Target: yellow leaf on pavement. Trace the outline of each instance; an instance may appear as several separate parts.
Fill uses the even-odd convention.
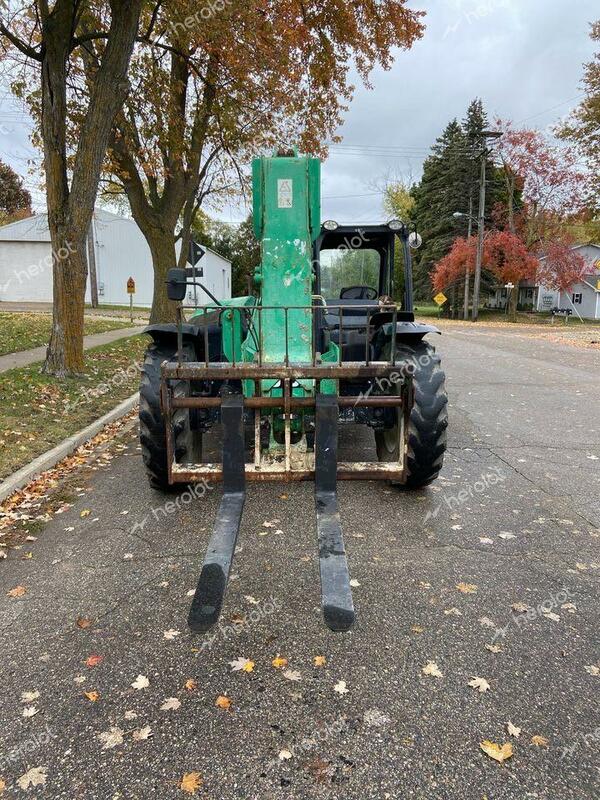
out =
[[[317,667],[321,667],[326,665],[326,657],[322,656],[315,656],[314,659],[314,665]]]
[[[488,740],[486,740],[480,743],[480,747],[486,755],[498,762],[501,763],[513,756],[513,751],[512,744],[506,743],[501,746]]]
[[[12,589],[7,592],[7,596],[14,598],[23,596],[27,591],[24,586],[19,585]]]
[[[282,668],[287,666],[288,664],[288,659],[281,657],[278,654],[277,657],[272,660],[272,666],[275,668]]]
[[[548,739],[542,736],[535,735],[531,737],[531,744],[538,747],[547,747],[549,743]]]
[[[85,697],[92,702],[96,702],[100,697],[100,694],[96,691],[92,691],[88,692],[84,692]]]
[[[461,582],[456,585],[456,587],[461,593],[468,594],[472,594],[476,593],[478,588],[476,585],[462,582]]]
[[[196,680],[189,678],[185,683],[185,689],[189,691],[194,691],[196,690],[198,685]]]
[[[180,785],[180,789],[185,792],[193,795],[202,785],[203,780],[201,774],[198,772],[190,772],[183,775]]]
[[[221,695],[216,698],[215,705],[218,707],[224,709],[230,709],[232,702],[232,700],[225,696]]]

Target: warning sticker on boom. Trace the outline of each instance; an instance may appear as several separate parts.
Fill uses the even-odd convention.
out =
[[[277,182],[278,208],[292,208],[293,204],[293,183],[292,179],[279,179]]]

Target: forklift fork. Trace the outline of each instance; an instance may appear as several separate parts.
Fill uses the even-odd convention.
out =
[[[316,398],[315,467],[315,493],[322,601],[322,609],[326,625],[333,631],[348,631],[354,620],[354,611],[346,557],[337,500],[338,403],[335,395],[318,394]]]
[[[231,394],[222,399],[223,447],[223,472],[224,492],[188,618],[189,627],[195,632],[205,632],[217,622],[220,614],[239,531],[245,498],[245,476],[243,398],[241,394]],[[348,631],[354,620],[354,612],[347,564],[338,509],[336,488],[338,424],[338,405],[336,396],[319,394],[316,398],[315,469],[315,496],[323,615],[327,626],[334,631]]]
[[[200,576],[189,614],[188,623],[192,631],[205,632],[213,626],[219,618],[237,541],[246,494],[244,444],[243,398],[241,394],[231,394],[223,397],[221,409],[223,428],[223,481],[224,491]]]

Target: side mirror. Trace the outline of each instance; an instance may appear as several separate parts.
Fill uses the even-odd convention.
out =
[[[172,268],[168,270],[167,279],[167,290],[168,298],[173,301],[181,301],[185,298],[187,289],[187,281],[186,270],[183,268]]]
[[[419,249],[423,242],[421,235],[414,231],[410,233],[408,238],[408,242],[411,249]]]

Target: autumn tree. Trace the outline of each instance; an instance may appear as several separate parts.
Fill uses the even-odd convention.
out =
[[[586,174],[579,168],[577,155],[573,148],[552,144],[544,134],[534,129],[514,129],[510,122],[504,123],[498,121],[498,127],[503,133],[497,148],[503,167],[507,201],[507,222],[509,230],[522,236],[528,248],[542,248],[564,230],[565,221],[585,211],[588,198],[588,183]],[[519,206],[515,202],[516,197],[520,198]]]
[[[11,167],[0,160],[0,225],[5,224],[20,218],[31,215],[31,194],[23,187],[23,181]]]
[[[3,3],[0,14],[0,58],[12,74],[13,91],[28,101],[39,124],[38,136],[42,146],[49,226],[53,252],[53,325],[44,368],[46,372],[62,376],[83,372],[83,320],[87,266],[85,246],[102,167],[115,119],[129,90],[127,71],[137,32],[142,0],[109,0],[104,4],[73,0],[56,0],[52,6],[45,0],[30,0],[26,3]],[[72,120],[74,91],[85,45],[91,39],[98,43],[96,64],[87,74],[85,105],[78,113],[79,133],[76,140],[68,138],[69,124]]]
[[[490,231],[485,235],[482,265],[500,284],[514,283],[514,288],[510,295],[509,313],[511,321],[516,321],[519,282],[535,277],[539,264],[538,259],[529,251],[521,238],[507,230],[502,231]],[[435,291],[443,291],[463,279],[467,271],[472,273],[476,263],[477,241],[476,236],[469,239],[459,238],[454,242],[449,253],[436,264],[432,273],[432,283]]]
[[[133,216],[150,246],[154,272],[154,296],[151,321],[173,320],[175,308],[166,298],[165,281],[168,268],[185,261],[191,225],[198,209],[246,186],[247,168],[252,156],[295,145],[303,152],[322,154],[322,140],[334,137],[343,111],[352,94],[350,71],[353,66],[365,83],[373,66],[391,67],[393,48],[408,49],[422,34],[421,13],[407,8],[406,0],[358,0],[349,4],[333,0],[229,0],[218,13],[205,15],[194,0],[165,3],[156,14],[154,44],[137,47],[129,73],[134,87],[116,121],[107,169],[110,179],[127,193]],[[94,69],[93,51],[88,66]]]
[[[582,88],[585,94],[584,99],[559,131],[560,136],[574,144],[578,151],[587,162],[590,176],[590,183],[593,190],[596,211],[600,210],[600,52],[596,52],[593,60],[585,65]],[[600,42],[600,19],[592,24],[590,35],[593,41]]]

